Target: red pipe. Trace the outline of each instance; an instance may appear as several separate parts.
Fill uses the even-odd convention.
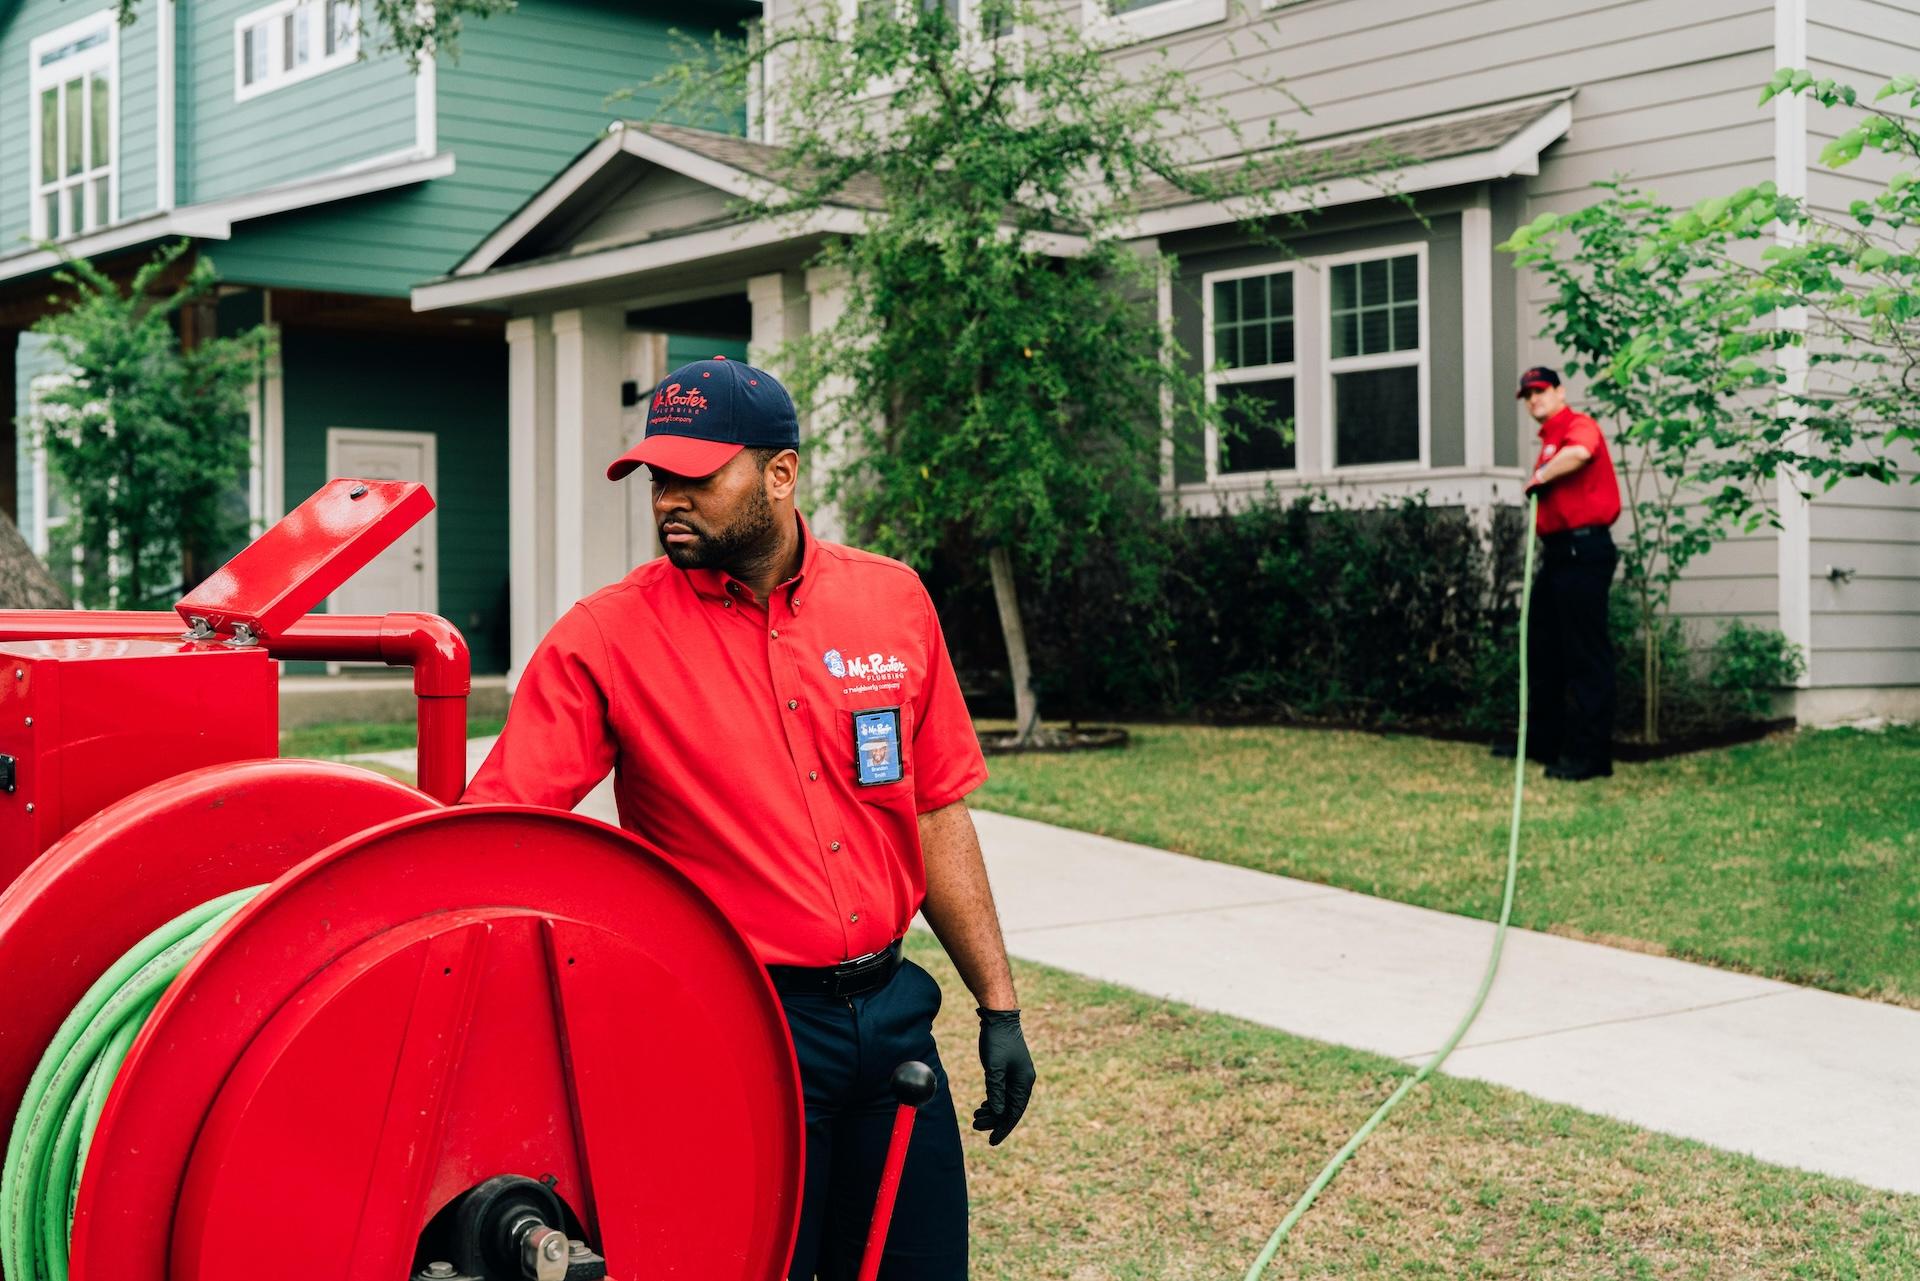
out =
[[[445,619],[424,613],[398,612],[383,615],[307,615],[278,636],[264,638],[262,645],[273,658],[324,661],[365,661],[412,667],[417,701],[417,785],[447,805],[457,801],[465,785],[466,702],[471,690],[471,655],[458,629]],[[153,637],[179,639],[182,620],[173,612],[0,610],[0,642],[66,639]]]

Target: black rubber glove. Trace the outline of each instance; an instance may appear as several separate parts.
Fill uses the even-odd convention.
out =
[[[989,1145],[999,1145],[1019,1122],[1027,1106],[1036,1075],[1032,1059],[1022,1032],[1019,1009],[1005,1011],[977,1009],[981,1024],[979,1042],[980,1056],[985,1075],[986,1097],[984,1104],[975,1110],[973,1129],[990,1131]]]

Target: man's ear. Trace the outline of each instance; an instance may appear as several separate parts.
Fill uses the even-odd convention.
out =
[[[768,460],[763,470],[769,498],[777,501],[791,498],[797,486],[799,463],[797,450],[787,449],[781,451]]]

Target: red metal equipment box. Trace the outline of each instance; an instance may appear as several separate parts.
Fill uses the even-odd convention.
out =
[[[155,637],[52,640],[0,643],[0,886],[4,886],[56,839],[112,802],[157,781],[211,764],[278,755],[277,666],[265,650]]]

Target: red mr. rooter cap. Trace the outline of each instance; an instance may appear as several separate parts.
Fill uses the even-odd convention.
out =
[[[618,481],[642,464],[678,475],[697,478],[712,474],[746,447],[798,448],[797,414],[789,393],[772,375],[748,365],[717,357],[684,365],[664,378],[653,394],[643,441],[608,465],[607,478]]]
[[[1521,377],[1519,389],[1515,398],[1523,398],[1533,392],[1561,385],[1561,378],[1557,371],[1551,367],[1537,366],[1525,371]]]

